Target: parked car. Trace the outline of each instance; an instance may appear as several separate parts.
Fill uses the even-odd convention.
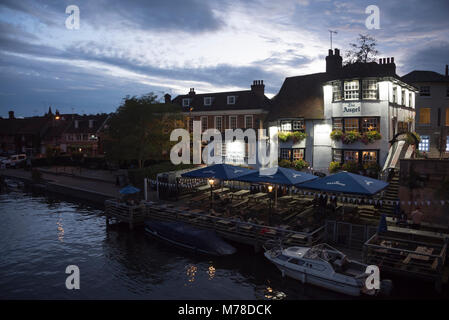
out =
[[[24,154],[17,154],[9,157],[8,159],[4,160],[1,162],[2,166],[15,168],[25,163],[26,159],[26,155]]]

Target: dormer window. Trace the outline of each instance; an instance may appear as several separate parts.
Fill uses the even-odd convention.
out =
[[[184,98],[183,100],[182,98],[182,103],[183,107],[187,107],[190,106],[190,100],[192,100],[188,98]]]
[[[227,104],[235,104],[236,97],[234,96],[227,96]]]
[[[212,98],[210,97],[204,97],[204,106],[210,106],[212,103]]]

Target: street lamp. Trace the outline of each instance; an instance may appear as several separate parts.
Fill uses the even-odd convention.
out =
[[[211,187],[211,196],[210,207],[212,210],[213,194],[213,190],[214,178],[213,180],[212,178],[208,180],[209,183]]]
[[[268,220],[269,218],[269,223],[271,226],[270,220],[271,220],[272,204],[272,196],[273,186],[271,185],[268,186],[269,198],[269,215]]]

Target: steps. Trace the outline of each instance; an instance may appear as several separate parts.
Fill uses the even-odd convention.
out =
[[[384,195],[383,200],[393,201],[397,201],[398,199],[399,183],[399,176],[397,172],[396,171],[394,175],[389,182],[389,185],[385,191]],[[388,216],[394,216],[394,209],[396,205],[397,204],[391,204],[383,203],[382,209],[382,213],[384,213]]]

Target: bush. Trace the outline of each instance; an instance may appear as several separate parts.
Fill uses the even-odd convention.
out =
[[[359,169],[359,166],[357,162],[353,161],[347,161],[342,165],[342,169],[349,172],[354,173],[358,173]]]
[[[303,169],[308,167],[309,165],[305,160],[301,159],[297,160],[292,162],[292,166],[297,170],[299,171]]]
[[[329,168],[329,172],[331,173],[335,173],[341,170],[342,166],[340,162],[333,161],[331,162],[330,163]]]
[[[285,159],[281,159],[278,163],[279,166],[282,167],[289,168],[293,165],[292,164],[289,160]]]
[[[331,139],[335,141],[337,141],[341,140],[342,136],[343,136],[343,132],[340,130],[333,130],[330,135]]]

